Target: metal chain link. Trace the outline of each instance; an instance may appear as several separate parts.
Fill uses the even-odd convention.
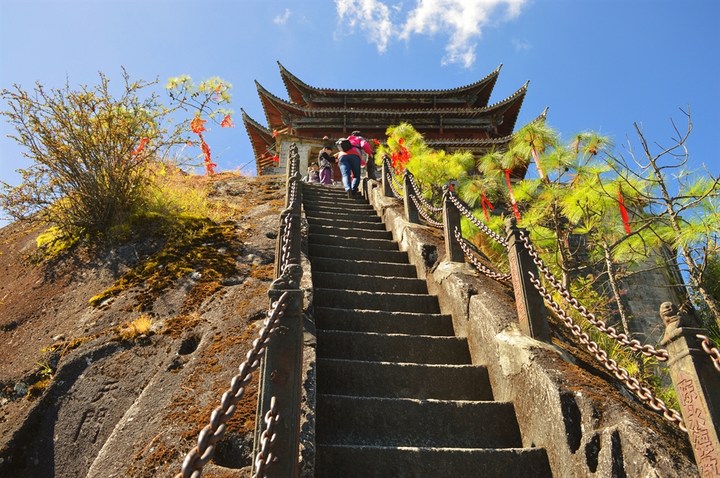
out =
[[[478,219],[474,215],[464,203],[453,192],[449,192],[448,194],[451,201],[455,205],[459,212],[469,220],[483,232],[505,248],[507,248],[507,241],[498,234],[492,230]]]
[[[284,292],[277,301],[272,304],[272,310],[268,312],[268,318],[259,333],[259,337],[253,341],[253,347],[246,355],[246,359],[239,367],[239,373],[230,380],[231,386],[222,396],[220,406],[216,407],[211,414],[210,423],[201,430],[198,437],[198,445],[187,454],[182,464],[181,473],[177,474],[174,478],[197,478],[201,476],[203,467],[209,462],[215,452],[215,445],[223,436],[226,430],[226,423],[232,416],[236,409],[236,405],[242,397],[246,387],[252,379],[252,372],[256,370],[273,334],[276,330],[278,321],[283,316],[289,302],[289,292]]]
[[[277,457],[271,452],[271,447],[277,436],[274,432],[275,425],[279,420],[280,417],[277,414],[276,397],[272,396],[270,402],[270,406],[264,418],[264,422],[267,428],[262,432],[260,439],[261,447],[255,459],[255,472],[251,478],[265,478],[265,468],[277,461]]]
[[[429,225],[440,229],[444,229],[444,224],[432,218],[428,212],[419,204],[418,199],[415,194],[411,194],[410,198],[416,206],[418,212]]]
[[[553,299],[550,293],[541,285],[539,280],[533,274],[529,273],[531,282],[543,297],[550,307],[561,319],[564,324],[578,339],[596,359],[602,363],[607,370],[613,373],[615,377],[622,381],[638,398],[655,410],[661,412],[665,419],[678,425],[681,430],[688,432],[682,417],[677,411],[667,407],[662,400],[654,396],[651,390],[641,384],[639,380],[630,376],[627,370],[619,365],[595,342],[591,340],[589,336],[579,325],[575,324],[573,320]]]
[[[636,339],[630,339],[625,333],[619,332],[613,327],[607,325],[603,320],[599,319],[576,299],[571,294],[551,272],[547,266],[542,260],[536,250],[523,230],[521,228],[520,233],[520,237],[525,247],[540,271],[558,293],[576,310],[590,323],[609,337],[639,353],[649,357],[654,357],[659,361],[666,361],[670,358],[666,349],[657,349],[650,344],[642,345],[640,341]]]
[[[434,206],[430,203],[422,196],[422,192],[414,177],[414,175],[407,170],[407,175],[409,179],[412,188],[417,198],[422,204],[425,208],[433,213],[438,213],[442,212],[442,208]]]
[[[700,334],[696,334],[696,337],[701,340],[701,344],[702,348],[709,356],[716,370],[720,373],[720,352],[714,344],[709,337]]]
[[[466,257],[480,272],[493,279],[500,281],[505,281],[507,282],[511,280],[511,274],[503,274],[492,271],[479,261],[468,245],[466,240],[462,236],[460,230],[456,226],[454,233],[457,240]]]
[[[392,168],[389,160],[387,156],[383,156],[383,163],[387,166],[385,169],[385,178],[390,186],[390,192],[391,190],[396,199],[402,199],[403,195],[398,189],[398,186],[395,185],[395,179],[390,172]]]
[[[387,168],[386,174],[386,178],[389,183],[390,187],[391,190],[396,199],[402,199],[402,195],[395,184],[395,181],[391,174],[389,170],[391,168]]]
[[[296,218],[291,214],[286,214],[283,219],[283,234],[281,238],[281,256],[279,259],[279,270],[282,271],[290,263],[291,257],[291,248],[290,246],[293,220]]]

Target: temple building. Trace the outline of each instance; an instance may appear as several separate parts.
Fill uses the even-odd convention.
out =
[[[461,150],[481,155],[493,148],[502,148],[509,143],[528,87],[527,83],[507,98],[492,104],[488,104],[500,71],[500,66],[484,78],[472,84],[451,89],[435,90],[347,90],[309,86],[291,73],[278,62],[280,73],[286,88],[289,100],[277,97],[256,82],[256,86],[266,118],[266,126],[251,118],[243,110],[243,120],[253,148],[258,175],[284,173],[285,164],[277,159],[286,157],[290,143],[297,143],[301,157],[301,171],[314,161],[322,145],[323,135],[335,139],[349,135],[353,130],[360,130],[365,138],[383,141],[387,127],[408,121],[422,135],[430,147],[450,152]],[[515,176],[524,177],[525,170],[513,172]]]

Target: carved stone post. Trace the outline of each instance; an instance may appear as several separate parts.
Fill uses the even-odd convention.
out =
[[[449,197],[450,192],[449,188],[445,185],[442,202],[445,246],[446,260],[454,262],[464,262],[465,258],[464,253],[455,235],[455,230],[460,228],[460,213]]]
[[[666,325],[666,331],[661,343],[667,350],[669,355],[668,366],[680,405],[681,411],[694,453],[700,476],[704,478],[720,477],[720,373],[715,369],[709,355],[702,349],[701,340],[697,338],[698,334],[707,336],[707,330],[694,327],[687,316],[681,313],[674,304],[665,301],[660,308],[660,314]]]
[[[382,176],[381,181],[382,179],[382,189],[384,197],[394,197],[388,177],[390,176],[389,163],[388,157],[384,155],[383,159],[381,171]]]
[[[269,478],[296,478],[300,474],[298,458],[299,454],[300,434],[302,369],[303,325],[302,314],[303,292],[299,287],[302,270],[301,265],[291,264],[284,269],[282,276],[274,281],[268,293],[271,303],[276,302],[285,291],[289,294],[287,307],[279,319],[278,328],[273,335],[266,350],[261,368],[255,435],[254,456],[259,452],[261,445],[259,439],[265,427],[263,419],[270,408],[271,398],[275,397],[279,419],[274,429],[276,437],[271,447],[271,452],[278,460],[267,466],[265,476]]]
[[[520,328],[523,333],[538,340],[550,342],[550,334],[545,304],[542,297],[530,280],[529,271],[539,280],[538,270],[529,253],[528,249],[524,247],[520,234],[521,230],[517,227],[515,218],[510,218],[506,225],[509,264]]]
[[[411,198],[411,194],[415,194],[411,183],[411,173],[406,169],[404,176],[404,194],[403,198],[406,220],[411,223],[416,224],[420,224],[419,213],[416,204]]]

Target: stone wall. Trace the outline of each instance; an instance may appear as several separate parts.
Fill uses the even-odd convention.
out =
[[[378,183],[372,181],[368,183],[370,200],[403,250],[407,251],[421,278],[426,278],[431,293],[438,295],[444,313],[452,313],[456,335],[467,337],[473,363],[487,366],[496,400],[513,402],[523,437],[523,446],[546,447],[554,475],[560,477],[689,477],[698,475],[686,434],[643,405],[614,380],[587,353],[559,341],[556,332],[550,345],[520,334],[512,291],[508,287],[476,272],[469,264],[446,262],[442,237],[436,229],[405,222],[401,201],[383,197]]]

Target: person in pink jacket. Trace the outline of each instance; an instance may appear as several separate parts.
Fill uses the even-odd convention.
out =
[[[354,146],[358,149],[364,151],[368,155],[367,164],[367,171],[369,179],[377,179],[376,174],[376,170],[374,160],[374,153],[372,148],[369,142],[362,137],[360,131],[356,131],[358,130],[352,132],[350,136],[347,138],[351,143]]]

